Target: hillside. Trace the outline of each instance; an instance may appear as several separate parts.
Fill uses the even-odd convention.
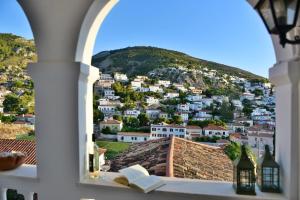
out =
[[[0,83],[1,103],[3,100],[4,111],[7,112],[19,114],[28,113],[34,113],[34,100],[33,83],[29,75],[27,74],[26,69],[27,65],[31,62],[35,62],[37,59],[35,46],[33,41],[11,34],[0,34]],[[5,94],[7,98],[3,99],[3,94]]]
[[[220,74],[224,74],[231,75],[250,80],[264,80],[264,78],[262,77],[241,69],[213,62],[192,57],[186,54],[180,52],[164,49],[152,47],[144,47],[130,47],[116,50],[101,52],[95,55],[92,60],[93,65],[108,73],[112,73],[117,71],[125,73],[130,76],[139,75],[146,75],[154,70],[168,68],[179,68],[196,69],[200,70],[206,68],[210,70],[216,70]]]

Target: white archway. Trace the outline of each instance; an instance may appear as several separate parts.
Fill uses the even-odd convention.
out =
[[[292,115],[291,114],[293,108],[298,107],[299,99],[295,99],[293,95],[298,94],[298,87],[296,84],[300,77],[298,71],[299,62],[294,63],[297,67],[293,67],[289,66],[294,60],[298,60],[300,55],[299,46],[295,46],[287,45],[286,48],[282,48],[280,44],[277,36],[272,36],[272,40],[277,62],[270,70],[270,80],[276,85],[276,89],[277,96],[290,97],[289,101],[291,102],[291,109],[287,116],[283,105],[286,101],[283,102],[277,101],[276,105],[277,107],[277,126],[281,128],[277,128],[276,152],[277,158],[276,158],[283,167],[283,186],[285,193],[292,197],[298,195],[296,188],[300,187],[299,183],[300,179],[293,178],[292,174],[286,175],[290,173],[298,173],[297,167],[300,166],[297,161],[293,161],[292,157],[299,157],[300,151],[295,142],[299,138],[292,134],[296,128],[299,132],[300,128],[297,123],[287,122],[286,119],[291,119]],[[85,18],[80,35],[79,42],[77,46],[76,61],[80,61],[84,63],[90,64],[93,49],[96,37],[96,33],[100,28],[103,21],[113,7],[117,2],[117,0],[108,0],[102,1],[96,0],[89,10]],[[291,145],[294,141],[294,148],[298,148],[294,152],[290,149],[285,148],[282,142],[284,140]],[[294,127],[294,130],[290,130],[291,134],[287,139],[284,134],[284,129]],[[287,85],[291,87],[291,91],[287,95],[286,87]],[[294,112],[293,118],[299,119],[300,123],[300,116]],[[284,156],[288,154],[292,154],[290,157]],[[280,123],[282,120],[285,124]],[[87,28],[89,30],[82,30]],[[282,86],[284,89],[280,90]],[[88,113],[86,116],[90,116]],[[282,66],[284,62],[284,66]]]
[[[81,115],[89,113],[90,106],[80,108],[81,102],[88,102],[90,92],[89,88],[96,76],[92,75],[97,72],[89,65],[96,33],[105,17],[116,2],[115,0],[18,0],[23,8],[30,22],[35,38],[39,59],[38,63],[30,65],[30,73],[35,81],[36,101],[36,110],[37,154],[38,160],[37,173],[30,176],[23,174],[15,174],[13,178],[8,174],[0,174],[0,188],[8,188],[21,187],[28,193],[33,191],[39,193],[39,198],[44,200],[61,199],[68,199],[72,200],[85,197],[96,198],[105,200],[121,198],[131,200],[147,199],[164,200],[199,199],[198,195],[192,195],[163,192],[156,192],[145,197],[144,194],[133,192],[132,190],[102,186],[98,184],[97,188],[89,185],[98,183],[90,182],[81,183],[79,173],[80,169],[78,165],[80,157],[78,157],[82,143],[78,140],[80,136],[85,143],[86,139],[86,130],[78,137],[79,128],[78,121]],[[300,83],[300,65],[299,46],[288,46],[283,50],[275,36],[273,41],[277,59],[277,63],[270,71],[271,81],[276,85],[277,105],[276,109],[277,127],[277,138],[276,142],[277,152],[277,159],[282,166],[284,191],[287,199],[291,200],[300,199],[299,176],[299,167],[300,157],[299,149],[300,141],[299,136]],[[239,199],[238,196],[217,197],[204,195],[199,198],[206,199]]]

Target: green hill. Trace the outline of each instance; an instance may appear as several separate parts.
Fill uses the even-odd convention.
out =
[[[174,68],[183,67],[189,69],[200,69],[206,68],[210,70],[217,70],[219,74],[224,74],[233,75],[241,78],[245,78],[249,80],[257,80],[265,81],[265,78],[241,69],[201,59],[196,58],[180,52],[160,48],[150,47],[142,47],[130,47],[116,50],[101,52],[95,55],[92,60],[93,65],[108,73],[112,73],[117,71],[125,73],[130,76],[139,75],[145,75],[152,71],[156,69],[169,68]]]
[[[28,62],[34,61],[36,60],[35,47],[33,40],[27,40],[21,37],[11,34],[7,34],[3,33],[5,34],[0,34],[0,67],[6,66],[10,65],[15,66],[25,67],[26,66]]]

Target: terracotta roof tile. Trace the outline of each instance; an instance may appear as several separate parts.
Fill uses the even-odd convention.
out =
[[[136,164],[140,164],[148,170],[150,174],[162,176],[172,176],[180,178],[190,178],[206,180],[232,181],[233,168],[231,160],[226,155],[222,149],[218,147],[214,147],[189,141],[189,140],[182,139],[175,137],[170,138],[164,138],[135,144],[131,145],[129,149],[121,154],[111,161],[111,171],[116,172],[120,169]]]
[[[34,165],[36,165],[36,146],[34,141],[17,140],[9,139],[0,139],[0,152],[8,152],[15,151],[22,152],[26,154],[25,164]]]
[[[201,129],[201,127],[197,126],[187,125],[186,128],[189,129]]]
[[[108,120],[100,122],[100,124],[119,124],[123,123],[117,120]]]
[[[150,136],[151,133],[136,132],[118,132],[118,135],[135,136],[144,136],[145,137]]]
[[[223,127],[211,124],[203,128],[203,130],[225,130],[226,132],[227,129]]]

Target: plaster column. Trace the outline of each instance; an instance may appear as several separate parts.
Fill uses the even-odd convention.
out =
[[[81,180],[86,177],[89,170],[89,155],[90,153],[94,154],[94,148],[92,139],[93,129],[93,85],[95,81],[99,78],[99,69],[85,64],[81,64],[79,80],[78,86],[79,86],[78,90],[79,114],[78,118],[79,128],[79,162],[80,178]]]
[[[35,86],[36,142],[37,142],[37,171],[39,183],[37,191],[39,199],[46,200],[60,199],[73,200],[79,199],[79,149],[78,132],[79,134],[78,121],[78,84],[82,62],[75,62],[76,51],[80,29],[87,13],[94,0],[19,0],[20,3],[28,18],[32,28],[37,49],[38,57],[38,62],[34,64],[29,65],[28,71],[33,79]]]
[[[299,46],[295,46],[287,45],[287,47],[283,49],[279,44],[278,37],[274,35],[273,40],[276,54],[277,62],[269,71],[270,81],[275,85],[276,105],[276,159],[281,167],[281,185],[283,192],[289,200],[295,200],[299,199],[299,178],[300,174],[299,165],[300,145],[299,134],[300,128],[299,124],[300,120],[300,97],[299,99],[300,91],[300,65]]]

